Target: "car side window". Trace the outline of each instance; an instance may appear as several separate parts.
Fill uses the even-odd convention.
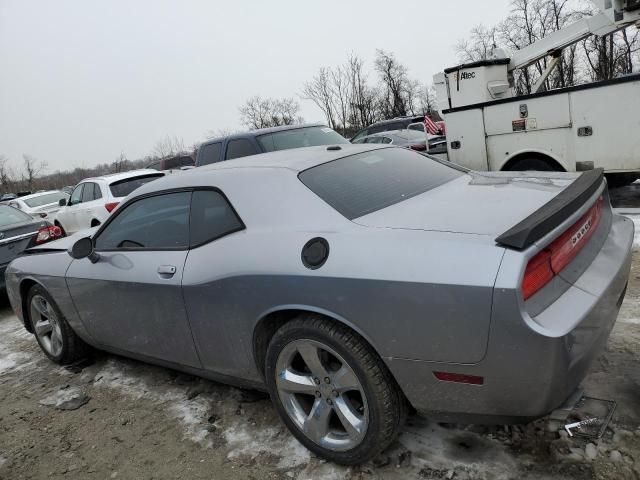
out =
[[[226,152],[225,159],[226,160],[248,156],[255,155],[259,153],[256,149],[252,142],[247,139],[240,138],[242,139],[236,139],[229,141]]]
[[[234,232],[244,229],[244,225],[226,199],[221,193],[211,190],[201,190],[193,192],[190,217],[190,246],[195,247],[211,241]]]
[[[138,200],[124,207],[107,225],[97,238],[95,244],[96,250],[160,250],[179,250],[188,248],[189,238],[189,214],[192,192],[178,192],[155,195]]]
[[[94,183],[94,198],[95,200],[100,199],[102,198],[102,194],[100,186],[96,183]]]
[[[68,205],[72,205],[81,203],[82,201],[82,196],[84,184],[79,184],[81,185],[76,186],[71,195]]]
[[[82,194],[82,203],[84,203],[89,202],[94,200],[94,183],[90,182],[91,183],[86,183]]]
[[[411,123],[407,128],[407,129],[412,130],[423,132],[425,132],[425,127],[424,123]]]
[[[213,163],[220,161],[220,157],[222,142],[217,142],[219,143],[208,144],[201,147],[201,150],[199,166],[207,165]]]

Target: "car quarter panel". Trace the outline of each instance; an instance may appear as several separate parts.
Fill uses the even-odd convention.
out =
[[[65,250],[51,252],[35,253],[19,257],[10,264],[6,271],[7,291],[11,306],[21,320],[25,321],[22,302],[27,299],[22,296],[21,287],[25,282],[40,284],[48,291],[75,332],[88,343],[95,344],[79,317],[66,285],[65,274],[72,261],[72,259]]]
[[[237,232],[190,251],[185,266],[183,288],[190,322],[203,366],[230,375],[257,375],[252,348],[253,331],[259,320],[269,312],[293,307],[324,312],[344,321],[364,336],[385,359],[400,358],[466,363],[478,362],[485,354],[491,314],[492,289],[504,249],[496,247],[490,236],[363,227],[347,220],[308,190],[291,171],[286,174],[265,168],[247,196],[242,169],[218,175],[216,184],[227,196],[246,226],[246,230]],[[329,261],[317,271],[305,268],[301,260],[302,247],[313,237],[323,237],[330,243]]]

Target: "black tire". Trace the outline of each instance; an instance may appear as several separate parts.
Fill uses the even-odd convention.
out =
[[[265,362],[266,383],[272,400],[280,417],[295,437],[307,448],[321,458],[343,465],[354,465],[362,463],[373,458],[390,445],[396,438],[405,422],[407,413],[407,402],[389,371],[378,355],[364,339],[346,327],[318,315],[305,314],[284,325],[275,333],[268,346]],[[366,432],[359,444],[349,450],[337,451],[323,447],[311,440],[291,418],[284,407],[277,388],[276,379],[277,372],[276,365],[280,354],[288,344],[302,340],[314,341],[328,346],[343,358],[356,376],[362,387],[366,400],[368,415],[368,424]]]
[[[530,158],[524,158],[517,161],[512,164],[507,170],[510,171],[562,171],[550,163],[542,159],[534,157]]]
[[[65,365],[76,362],[85,358],[91,353],[91,347],[78,337],[69,325],[55,302],[47,291],[41,285],[35,285],[28,291],[25,315],[27,315],[37,341],[41,349],[49,359],[58,364]],[[54,312],[57,317],[57,321],[61,334],[61,342],[62,346],[61,350],[58,354],[54,355],[49,352],[40,337],[36,332],[36,319],[32,318],[31,311],[32,300],[36,296],[44,297]]]

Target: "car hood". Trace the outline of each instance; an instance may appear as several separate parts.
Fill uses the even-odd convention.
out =
[[[92,236],[97,231],[99,227],[95,227],[84,230],[79,231],[72,235],[55,240],[29,249],[29,251],[47,250],[49,251],[53,250],[58,251],[62,250],[65,251],[71,248],[74,243],[81,238]]]
[[[556,196],[576,179],[580,174],[548,172],[489,172],[485,173],[471,172],[422,194],[354,220],[358,224],[369,227],[438,231],[456,233],[498,236],[530,215]]]

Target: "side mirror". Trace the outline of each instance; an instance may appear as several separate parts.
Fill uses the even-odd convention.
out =
[[[66,206],[67,204],[67,200],[64,198],[63,198],[59,200],[59,206],[62,207]]]
[[[87,258],[93,263],[96,263],[100,258],[98,254],[94,251],[93,240],[89,237],[85,237],[76,241],[68,252],[71,257],[78,260],[80,259]]]

